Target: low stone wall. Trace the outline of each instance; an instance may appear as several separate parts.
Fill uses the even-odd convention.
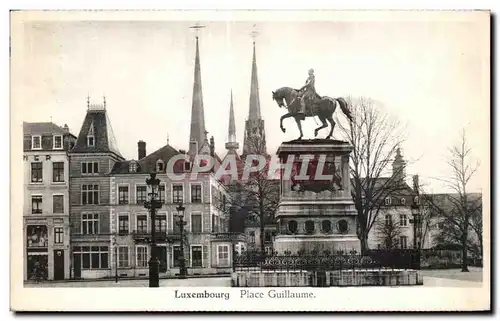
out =
[[[303,271],[298,270],[294,271],[264,271],[257,269],[253,270],[237,271],[232,273],[232,287],[306,287],[317,286],[321,287],[338,286],[390,286],[413,285],[423,285],[423,278],[420,271],[414,270],[373,269],[348,270],[319,272]]]

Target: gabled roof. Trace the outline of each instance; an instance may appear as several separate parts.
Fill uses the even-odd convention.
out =
[[[122,158],[123,158],[117,147],[116,139],[112,129],[111,124],[105,109],[95,110],[89,109],[86,115],[79,133],[75,146],[71,151],[75,153],[88,153],[107,152],[111,152]],[[95,145],[92,147],[87,146],[87,138],[89,134],[94,136]]]

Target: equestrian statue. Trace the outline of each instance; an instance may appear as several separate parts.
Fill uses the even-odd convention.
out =
[[[310,68],[308,77],[304,86],[299,89],[295,89],[288,87],[283,87],[272,92],[273,98],[277,103],[279,107],[286,107],[289,112],[280,118],[280,127],[283,132],[287,131],[283,126],[283,120],[292,117],[295,119],[301,135],[298,139],[302,139],[303,135],[301,121],[308,117],[312,117],[317,116],[322,123],[322,125],[315,129],[314,133],[316,138],[319,130],[328,127],[327,121],[330,123],[331,127],[326,139],[331,139],[335,125],[333,118],[333,113],[335,112],[337,103],[338,103],[342,111],[349,120],[353,121],[352,115],[344,98],[333,98],[326,96],[320,96],[315,89],[315,81],[314,70]]]

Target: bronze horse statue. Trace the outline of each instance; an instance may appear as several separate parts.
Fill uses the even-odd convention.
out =
[[[283,132],[285,132],[285,128],[283,126],[283,120],[292,117],[295,119],[300,132],[300,137],[297,139],[302,139],[303,135],[301,124],[301,121],[306,117],[312,117],[317,116],[323,124],[314,130],[315,138],[319,130],[328,127],[327,120],[331,126],[329,134],[326,137],[326,139],[331,139],[335,125],[333,118],[333,114],[336,109],[336,104],[338,103],[342,111],[349,120],[349,121],[353,121],[352,115],[344,98],[333,98],[326,96],[321,96],[317,95],[316,102],[308,102],[306,105],[306,114],[302,117],[298,112],[300,109],[300,94],[299,90],[288,87],[283,87],[272,92],[273,98],[277,103],[279,107],[286,107],[289,112],[280,118],[280,127]]]

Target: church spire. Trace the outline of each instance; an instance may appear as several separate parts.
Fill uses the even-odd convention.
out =
[[[264,121],[261,116],[260,105],[258,79],[256,56],[255,38],[257,34],[256,30],[251,34],[253,39],[253,55],[252,60],[251,83],[250,89],[249,112],[249,116],[245,123],[244,141],[243,150],[243,157],[249,154],[254,154],[267,155],[265,131]]]
[[[233,94],[231,89],[230,104],[229,118],[228,133],[228,142],[226,142],[225,146],[226,148],[229,152],[237,150],[239,148],[239,144],[236,140],[236,133],[235,120],[234,113],[233,98]]]
[[[194,78],[193,88],[192,105],[191,117],[190,140],[190,146],[195,146],[191,142],[197,142],[196,146],[200,146],[204,143],[206,129],[205,128],[204,110],[201,77],[201,73],[199,52],[198,35],[196,35],[196,51],[195,55]],[[192,27],[197,29],[203,26],[198,26]],[[195,153],[199,151],[189,151]]]
[[[253,42],[253,57],[252,61],[251,84],[250,94],[249,115],[249,119],[255,120],[261,118],[260,108],[259,89],[258,80],[257,67],[256,58],[255,39]]]

